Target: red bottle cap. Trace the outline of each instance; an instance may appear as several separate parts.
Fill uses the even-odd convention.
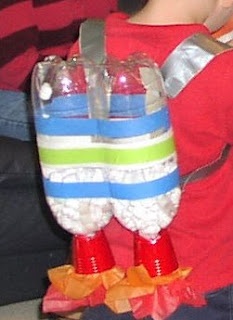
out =
[[[151,239],[149,240],[142,237],[138,234],[135,234],[135,265],[143,264],[149,273],[151,277],[166,275],[174,271],[178,268],[178,264],[174,250],[168,233],[166,230],[161,231],[156,239]]]
[[[88,274],[99,273],[110,269],[115,266],[115,262],[111,251],[103,231],[99,231],[93,237],[81,235],[77,235],[73,237],[73,264],[77,273],[82,274]]]

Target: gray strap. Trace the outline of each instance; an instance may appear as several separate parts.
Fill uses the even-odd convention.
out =
[[[165,80],[165,88],[167,93],[169,97],[173,98],[179,94],[182,90],[197,74],[201,72],[208,63],[213,60],[215,56],[227,50],[233,49],[229,45],[225,44],[213,39],[212,37],[202,34],[196,34],[184,40],[179,46],[177,46],[174,50],[168,57],[161,68],[162,74]]]
[[[221,153],[218,158],[217,158],[213,161],[201,167],[200,167],[193,171],[180,177],[180,183],[183,188],[187,183],[199,181],[200,180],[206,178],[221,168],[224,164],[228,158],[229,154],[231,150],[231,145],[227,144],[223,149]]]
[[[103,62],[105,55],[105,45],[104,28],[104,24],[105,24],[103,20],[95,19],[89,19],[87,20],[81,24],[80,29],[79,44],[80,42],[80,52],[85,56],[91,60],[97,63],[99,63]]]

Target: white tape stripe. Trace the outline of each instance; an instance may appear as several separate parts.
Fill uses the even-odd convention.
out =
[[[171,129],[166,132],[156,137],[150,138],[150,135],[141,136],[128,139],[114,140],[110,140],[114,142],[103,142],[105,143],[97,142],[92,142],[92,136],[62,136],[64,137],[57,136],[37,135],[37,143],[39,147],[44,148],[51,149],[51,150],[83,148],[83,149],[94,148],[103,148],[105,147],[109,149],[123,149],[121,150],[130,149],[136,149],[151,146],[155,144],[158,144],[168,139],[173,136],[173,131]]]

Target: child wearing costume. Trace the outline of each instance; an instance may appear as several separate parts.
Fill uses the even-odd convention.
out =
[[[180,205],[176,216],[168,228],[175,250],[180,265],[191,266],[192,270],[189,277],[193,287],[207,297],[208,305],[202,308],[182,307],[170,319],[217,319],[221,313],[223,318],[229,317],[232,301],[231,296],[233,279],[232,264],[232,250],[233,238],[231,229],[233,204],[231,195],[233,186],[231,179],[232,169],[231,163],[232,154],[231,151],[224,165],[211,175],[198,181],[190,183],[184,186]],[[233,55],[233,51],[227,51],[217,57],[199,74],[189,83],[177,97],[168,101],[173,125],[178,156],[180,172],[183,175],[212,162],[218,158],[227,143],[232,144],[233,134],[231,125],[233,96],[231,92]],[[106,39],[107,53],[123,58],[133,51],[144,51],[160,65],[164,62],[169,53],[186,38],[196,33],[201,33],[209,35],[226,23],[233,13],[233,1],[184,1],[158,0],[150,0],[142,11],[131,17],[121,14],[110,15],[106,23]]]
[[[232,212],[233,206],[231,198],[233,186],[231,177],[232,171],[231,161],[232,155],[231,149],[227,154],[227,159],[208,175],[202,174],[198,180],[184,183],[182,195],[177,215],[171,223],[168,228],[180,266],[192,266],[192,271],[189,276],[189,281],[195,290],[206,296],[207,305],[200,308],[189,306],[181,306],[169,319],[218,319],[221,315],[224,319],[230,316],[232,304],[232,291],[233,275],[231,267],[233,238],[231,227],[233,220]],[[233,135],[231,123],[233,98],[231,87],[233,60],[233,53],[230,49],[218,55],[198,74],[181,91],[176,97],[169,99],[169,108],[174,129],[179,165],[181,176],[196,172],[221,158],[226,146],[233,143]],[[172,0],[150,0],[142,10],[131,17],[121,13],[110,15],[106,21],[105,32],[107,53],[121,59],[125,59],[133,52],[144,52],[161,66],[172,51],[182,42],[189,37],[198,34],[208,35],[223,25],[233,12],[233,1],[219,0],[205,2],[200,0],[193,2],[185,0],[174,3]],[[127,245],[132,236],[123,228],[114,228],[114,220],[108,225],[110,238],[118,237],[124,240]],[[125,246],[123,253],[125,258],[132,248]],[[134,265],[133,261],[126,261],[128,267]],[[78,45],[73,51],[78,52]],[[119,248],[116,243],[116,253]]]

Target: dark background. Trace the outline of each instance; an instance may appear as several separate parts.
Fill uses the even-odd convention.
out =
[[[132,13],[138,10],[143,7],[147,0],[118,0],[118,7],[120,11],[123,11],[127,13]]]

